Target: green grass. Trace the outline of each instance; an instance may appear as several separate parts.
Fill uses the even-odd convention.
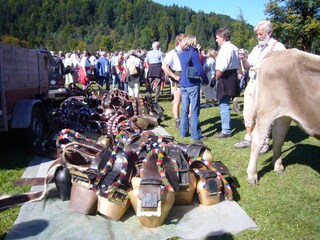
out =
[[[258,186],[251,186],[246,181],[246,170],[250,152],[250,149],[236,150],[232,146],[244,136],[244,128],[242,114],[232,114],[232,124],[234,132],[233,138],[221,139],[214,139],[212,136],[220,126],[219,112],[217,107],[201,109],[201,127],[204,135],[211,135],[205,143],[211,150],[215,160],[219,160],[226,164],[241,186],[235,191],[235,200],[254,221],[259,226],[259,230],[255,231],[250,230],[242,232],[234,236],[226,234],[217,239],[276,239],[284,239],[288,240],[295,239],[320,239],[320,174],[320,142],[301,131],[296,125],[292,124],[282,149],[286,173],[282,175],[273,172],[272,159],[272,151],[259,157],[258,172],[260,178]],[[12,144],[3,144],[8,141],[1,134],[0,171],[0,194],[8,194],[28,191],[29,187],[13,187],[13,181],[20,178],[32,156],[26,153],[24,148],[16,147]],[[172,116],[172,106],[170,92],[165,88],[159,102],[165,111],[165,119],[161,124],[178,142],[189,143],[191,138],[179,139],[179,133],[175,128],[175,122]],[[19,212],[19,208],[13,208],[0,212],[0,239],[4,239],[11,227]],[[241,106],[243,98],[239,98]]]

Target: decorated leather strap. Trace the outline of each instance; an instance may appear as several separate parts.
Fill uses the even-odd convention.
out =
[[[107,198],[111,202],[115,203],[121,206],[125,206],[129,198],[128,192],[131,188],[131,179],[135,174],[135,161],[138,159],[134,152],[130,151],[124,151],[120,148],[117,148],[118,153],[114,152],[115,156],[114,166],[111,172],[107,173],[105,178],[102,182],[98,191],[100,196]]]
[[[123,121],[127,119],[127,117],[125,115],[121,114],[122,115],[118,115],[114,120],[112,124],[112,133],[115,137],[118,133],[118,127],[117,129],[118,124],[119,124]]]
[[[220,178],[218,177],[217,176],[216,172],[212,171],[211,169],[207,170],[192,168],[195,173],[200,177],[200,180],[203,185],[202,186],[203,189],[206,189],[210,197],[221,193],[222,186],[222,182]]]
[[[217,169],[227,180],[228,182],[232,187],[232,188],[236,188],[240,186],[239,185],[236,179],[237,178],[234,178],[225,164],[224,164],[220,161],[215,161],[211,163],[211,167],[213,167]]]
[[[113,98],[114,97],[119,95],[119,91],[121,90],[118,89],[113,89],[107,93],[103,96],[102,102],[102,106],[104,109],[109,108],[114,108],[111,106],[111,102]]]
[[[188,158],[201,157],[204,152],[207,148],[207,146],[202,143],[195,143],[197,142],[190,144],[186,144],[175,142],[169,144],[172,146],[179,147],[183,151],[190,157]]]
[[[80,133],[68,128],[61,130],[56,138],[56,144],[57,148],[62,148],[68,143],[75,141],[80,141],[85,142],[89,144],[90,143],[96,144],[102,146],[102,143],[86,136]]]
[[[134,133],[139,134],[141,133],[141,129],[137,126],[136,127],[135,120],[136,122],[136,117],[128,119],[121,121],[116,127],[118,133],[121,130],[126,130]]]
[[[154,216],[161,217],[161,194],[163,186],[162,179],[158,171],[157,162],[157,154],[153,154],[143,163],[143,170],[140,183],[138,196],[137,209],[136,213],[138,217],[143,216]]]
[[[123,102],[128,102],[130,98],[127,92],[117,89],[112,89],[109,93],[105,94],[102,99],[102,108],[105,109],[109,108],[112,109],[119,108],[118,103]],[[116,99],[118,100],[115,100]]]
[[[88,189],[92,189],[96,182],[98,174],[101,168],[103,168],[109,160],[111,150],[108,146],[99,148],[81,143],[73,142],[66,145],[63,150],[61,156],[61,160],[64,165],[69,169],[71,176],[72,183],[80,185],[84,188]]]
[[[136,126],[132,118],[131,119],[127,119],[119,123],[116,128],[117,130],[117,134],[115,140],[118,145],[121,145],[122,143],[123,147],[124,147],[132,143],[132,142],[135,138],[140,137],[140,135],[142,131],[139,127]]]
[[[146,114],[145,107],[145,102],[143,98],[144,97],[139,96],[139,108],[140,110],[139,115],[142,116]]]
[[[224,185],[224,189],[225,189],[224,193],[226,198],[229,200],[233,200],[233,192],[229,184],[225,178],[217,169],[213,167],[205,160],[198,157],[199,158],[194,158],[189,160],[190,167],[194,162],[196,162],[198,161],[204,164],[208,169],[210,169],[217,174],[217,177],[220,178]],[[197,171],[196,174],[198,174]]]
[[[150,158],[151,154],[157,154],[158,158],[156,163],[158,171],[161,177],[163,184],[168,191],[175,192],[179,189],[178,178],[178,168],[177,164],[175,160],[170,159],[169,155],[165,157],[165,153],[157,148],[153,148],[148,155]]]
[[[99,156],[103,149],[102,147],[97,148],[96,146],[85,144],[78,142],[71,142],[67,144],[66,144],[62,151],[61,158],[62,162],[70,168],[80,169],[79,170],[88,168],[95,158]]]
[[[134,116],[138,116],[139,115],[138,112],[138,108],[137,99],[135,98],[132,99],[133,114]]]
[[[39,201],[45,198],[47,193],[48,184],[53,175],[57,168],[61,166],[61,162],[59,158],[53,162],[49,168],[43,183],[44,187],[43,191],[33,192],[18,194],[7,196],[2,196],[0,199],[0,210],[12,207],[14,207],[22,205],[26,203],[30,203],[32,202]]]
[[[188,190],[190,186],[189,171],[189,160],[187,154],[178,147],[177,147],[166,145],[165,148],[164,147],[166,153],[170,156],[172,160],[175,160],[178,166],[179,182],[179,190],[181,191],[185,190],[186,191]]]

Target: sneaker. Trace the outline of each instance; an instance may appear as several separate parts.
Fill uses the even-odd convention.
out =
[[[213,137],[216,138],[227,138],[232,137],[232,136],[231,132],[230,134],[225,134],[221,132],[216,132]]]
[[[269,144],[266,142],[264,142],[261,148],[259,153],[260,155],[263,154],[267,153],[269,149]]]
[[[180,119],[179,118],[175,120],[175,125],[176,129],[179,129],[180,127]]]
[[[203,141],[209,139],[205,136],[202,136],[200,139],[196,140],[190,139],[195,142],[199,141]]]
[[[241,141],[235,144],[234,143],[234,148],[238,149],[249,148],[251,145],[251,141],[244,139],[241,140]]]

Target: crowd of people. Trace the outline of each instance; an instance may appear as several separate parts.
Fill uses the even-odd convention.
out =
[[[246,88],[244,95],[244,109],[243,113],[246,130],[245,138],[235,145],[236,149],[250,147],[251,141],[252,122],[255,88],[257,80],[257,70],[262,59],[268,52],[285,49],[284,45],[271,37],[273,29],[270,21],[260,21],[254,29],[257,35],[258,44],[250,53],[244,49],[240,49],[231,42],[231,32],[225,28],[218,29],[215,34],[216,42],[220,47],[218,51],[212,48],[205,51],[201,50],[201,46],[195,36],[183,34],[176,35],[174,48],[166,53],[162,52],[159,42],[154,42],[150,51],[138,49],[125,52],[117,51],[110,53],[100,50],[93,54],[86,51],[65,53],[59,52],[58,56],[66,67],[71,69],[70,73],[65,75],[65,83],[66,87],[71,83],[79,82],[85,86],[94,81],[107,90],[117,88],[126,91],[131,96],[138,97],[141,85],[145,85],[146,96],[151,98],[154,91],[154,102],[158,101],[165,83],[170,81],[170,87],[173,98],[173,106],[172,110],[175,121],[175,126],[180,132],[181,139],[190,135],[192,141],[205,140],[206,136],[202,135],[200,125],[200,109],[218,105],[221,119],[221,131],[217,131],[214,135],[215,138],[225,138],[232,137],[232,129],[230,109],[231,102],[233,101],[233,111],[239,112],[237,98],[242,90]],[[267,136],[265,144],[261,149],[261,154],[269,149]],[[199,77],[191,77],[189,73],[191,68],[196,71]]]

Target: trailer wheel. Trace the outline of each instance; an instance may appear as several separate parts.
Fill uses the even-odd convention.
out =
[[[44,132],[44,117],[42,112],[40,108],[36,107],[34,107],[32,111],[31,121],[30,125],[26,130],[26,137],[27,143],[30,147],[34,142],[35,140],[40,138],[43,136]]]

